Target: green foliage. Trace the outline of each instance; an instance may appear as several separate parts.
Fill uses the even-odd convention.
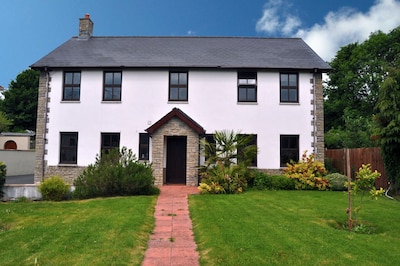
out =
[[[292,162],[287,164],[287,166],[284,170],[286,176],[295,180],[295,188],[299,190],[316,190],[314,189],[323,190],[327,190],[330,186],[328,181],[323,177],[327,173],[324,167],[323,163],[314,160],[314,153],[307,157],[307,152],[308,151],[304,152],[300,161],[296,163],[297,162]]]
[[[344,124],[338,128],[332,128],[328,130],[325,134],[325,145],[328,149],[349,148],[370,147],[374,147],[379,144],[370,137],[374,134],[375,125],[371,117],[364,117],[359,114],[353,110],[345,109],[343,116]]]
[[[295,183],[294,179],[288,178],[287,176],[283,175],[272,175],[257,171],[257,172],[254,179],[254,187],[260,190],[291,190],[295,189]]]
[[[380,31],[374,33],[370,35],[369,39],[361,43],[353,43],[343,47],[339,50],[335,57],[330,64],[332,70],[329,75],[329,80],[327,84],[324,88],[324,100],[325,132],[336,130],[327,135],[327,144],[329,148],[339,148],[364,147],[377,145],[370,139],[371,131],[371,123],[381,86],[388,75],[388,67],[398,67],[400,50],[400,27],[396,28],[387,34]]]
[[[376,107],[377,113],[374,120],[377,122],[377,130],[376,134],[381,146],[381,152],[385,167],[385,171],[396,193],[400,192],[400,127],[400,61],[397,68],[390,68],[388,76],[383,83],[378,96],[378,103]]]
[[[158,194],[159,190],[154,185],[154,179],[152,169],[150,164],[139,162],[131,150],[124,147],[121,150],[115,149],[96,157],[95,163],[88,166],[84,171],[74,182],[75,190],[72,196],[79,198],[86,198],[130,195],[147,195]]]
[[[6,164],[5,166],[4,162],[0,161],[0,198],[4,195],[3,188],[5,183],[6,175]]]
[[[199,190],[201,194],[229,194],[240,193],[244,191],[247,187],[247,181],[244,176],[243,169],[240,165],[235,165],[225,166],[222,162],[218,162],[217,165],[211,166],[206,171],[201,174],[202,177],[201,182],[199,185]]]
[[[0,111],[0,132],[3,132],[8,130],[9,126],[11,126],[13,124],[11,120],[9,119],[8,118],[6,114],[4,112]]]
[[[29,129],[35,131],[36,129],[37,105],[38,94],[39,78],[39,71],[28,69],[17,75],[16,80],[11,81],[8,90],[4,92],[4,99],[0,106],[0,111],[4,112],[13,123],[11,130],[16,131]]]
[[[39,191],[40,191],[44,200],[56,201],[60,201],[66,198],[69,191],[70,187],[61,177],[57,176],[52,176],[41,183],[39,187]]]
[[[215,142],[208,142],[205,138],[200,141],[203,154],[207,159],[204,166],[200,168],[201,182],[199,186],[199,189],[202,194],[214,193],[212,194],[229,193],[242,193],[247,187],[248,180],[252,180],[252,171],[248,168],[257,154],[257,147],[250,144],[252,140],[253,135],[244,135],[230,131],[225,130],[223,131],[216,131],[213,136]]]
[[[330,185],[330,189],[333,191],[344,191],[348,189],[345,186],[345,184],[348,180],[347,176],[343,175],[339,173],[332,173],[325,176],[325,177],[328,181]]]
[[[378,191],[375,187],[375,180],[382,175],[376,170],[372,172],[370,164],[363,164],[356,173],[356,179],[351,182],[351,190],[350,192],[352,196],[352,211],[354,215],[355,221],[357,221],[359,217],[358,216],[364,201],[366,195],[369,194],[370,198],[375,199],[384,194],[384,191],[381,187]],[[349,183],[345,182],[344,186],[347,187]]]

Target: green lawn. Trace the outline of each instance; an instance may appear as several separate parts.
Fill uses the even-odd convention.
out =
[[[156,202],[156,196],[138,196],[136,197],[123,197],[78,201],[56,202],[0,203],[0,265],[59,265],[141,265],[149,236],[154,226],[154,206]]]
[[[199,249],[201,265],[400,265],[400,202],[381,197],[378,201],[367,200],[360,213],[360,220],[367,224],[372,233],[368,234],[361,234],[342,230],[338,224],[345,222],[347,218],[345,211],[347,207],[347,194],[342,192],[296,191],[250,191],[237,195],[194,195],[189,198],[191,214],[194,227],[195,237]]]

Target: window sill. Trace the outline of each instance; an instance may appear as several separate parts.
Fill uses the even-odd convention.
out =
[[[258,105],[258,102],[237,102],[238,105]]]
[[[190,102],[186,101],[168,101],[168,104],[187,104]]]
[[[80,103],[80,99],[79,101],[67,100],[62,100],[61,103]]]
[[[65,163],[60,163],[56,166],[61,167],[78,167],[78,165],[76,164],[71,164],[73,163],[69,164]]]
[[[283,105],[290,105],[288,106],[293,105],[291,106],[296,105],[300,105],[300,103],[298,102],[281,102],[278,104]]]
[[[120,104],[123,102],[121,101],[101,101],[102,105],[103,103],[106,104]]]

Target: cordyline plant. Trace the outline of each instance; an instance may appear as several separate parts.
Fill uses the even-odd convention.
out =
[[[314,160],[314,154],[310,154],[310,156],[307,156],[307,151],[305,151],[302,156],[301,160],[298,162],[293,162],[287,163],[287,166],[284,170],[285,174],[287,177],[295,180],[295,188],[299,190],[328,190],[330,186],[329,181],[323,177],[327,174],[327,172],[323,164],[323,163]]]
[[[360,224],[359,220],[359,212],[365,199],[366,195],[369,195],[371,199],[377,200],[379,196],[383,195],[385,191],[381,187],[378,191],[375,186],[375,180],[381,176],[381,175],[377,170],[373,171],[371,169],[371,164],[363,164],[356,173],[356,177],[354,181],[350,182],[350,188],[351,188],[349,192],[351,196],[353,208],[348,208],[347,211],[349,215],[349,228],[352,229],[353,222]],[[348,185],[348,181],[345,184],[346,188]]]

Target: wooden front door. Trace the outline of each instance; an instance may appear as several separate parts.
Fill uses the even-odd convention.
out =
[[[173,184],[186,184],[186,168],[187,140],[187,136],[175,136],[171,137],[167,137],[167,154],[166,177],[166,183]]]

